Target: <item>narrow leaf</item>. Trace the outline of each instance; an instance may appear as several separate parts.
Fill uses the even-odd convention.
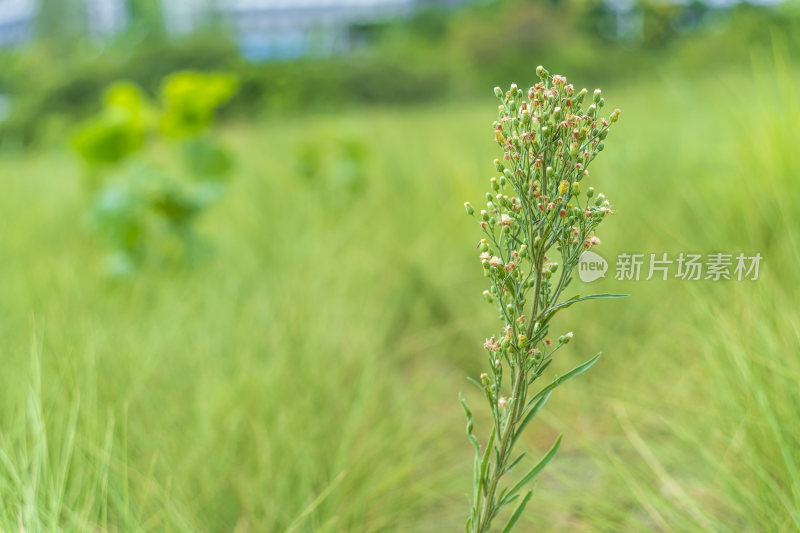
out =
[[[551,393],[553,390],[566,381],[586,371],[598,360],[601,355],[601,351],[591,359],[580,365],[574,368],[562,376],[558,377],[552,382],[541,390],[529,401],[528,405],[532,405],[545,395]]]
[[[621,298],[629,296],[628,294],[618,294],[602,293],[598,294],[585,296],[575,296],[551,307],[543,313],[544,318],[542,322],[548,322],[557,311],[561,310],[581,301],[595,299],[602,299]]]
[[[559,435],[554,444],[551,448],[539,462],[509,490],[509,494],[515,494],[526,484],[535,478],[552,459],[555,455],[560,445],[562,439],[562,435]]]
[[[553,391],[549,391],[542,396],[538,400],[529,411],[518,427],[512,441],[512,445],[519,437],[525,428],[533,419],[543,407],[548,400],[552,392]]]
[[[464,409],[467,420],[466,432],[469,439],[472,443],[475,449],[478,456],[480,456],[480,446],[476,437],[472,432],[474,426],[473,421],[473,416],[464,399],[460,394],[459,399],[463,409]]]
[[[504,475],[512,470],[514,466],[516,466],[527,454],[527,452],[523,452],[523,453],[519,455],[516,459],[511,462],[507,468],[503,471],[503,475]]]
[[[527,503],[530,499],[533,493],[532,489],[531,491],[528,491],[515,510],[509,520],[507,524],[503,530],[503,533],[510,533],[517,522],[521,516],[525,508]]]
[[[490,437],[485,449],[480,467],[480,477],[479,481],[480,487],[483,491],[485,496],[486,492],[485,482],[487,474],[487,469],[490,462],[491,452],[494,442],[496,434],[496,429],[493,427]]]
[[[470,377],[465,378],[471,383],[475,385],[480,390],[481,390],[483,393],[484,389],[483,385],[476,380]]]

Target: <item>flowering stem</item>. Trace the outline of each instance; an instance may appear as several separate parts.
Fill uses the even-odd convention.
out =
[[[545,404],[554,388],[586,370],[597,360],[598,355],[555,380],[528,399],[530,388],[552,361],[553,354],[573,337],[571,331],[559,337],[556,346],[547,336],[552,317],[563,308],[586,299],[615,297],[619,295],[593,295],[557,302],[570,281],[583,251],[600,243],[593,231],[611,211],[609,202],[590,187],[581,195],[581,181],[588,176],[587,166],[603,149],[609,125],[617,121],[618,109],[607,120],[597,115],[604,102],[597,89],[591,105],[583,109],[586,88],[576,94],[563,76],[552,76],[540,66],[536,71],[541,81],[525,93],[514,85],[505,93],[498,88],[494,91],[500,101],[499,120],[494,123],[494,138],[503,150],[503,162],[496,158],[494,167],[502,175],[490,178],[491,191],[486,193],[487,208],[480,211],[480,226],[485,238],[478,243],[483,270],[491,285],[483,294],[489,303],[496,303],[498,315],[504,325],[501,333],[486,340],[484,346],[489,356],[489,369],[474,383],[485,393],[493,420],[491,436],[483,449],[473,433],[473,415],[462,398],[462,405],[467,416],[467,434],[475,450],[473,501],[466,527],[467,533],[487,533],[503,507],[517,503],[503,531],[509,533],[518,521],[533,491],[524,489],[556,454],[560,437],[543,458],[512,485],[499,490],[505,477],[525,457],[524,453],[511,460],[513,449],[523,430]],[[555,250],[563,265],[557,280],[553,277],[560,265],[547,256]],[[510,375],[511,389],[508,397],[503,396],[505,374]],[[466,202],[467,214],[475,216],[475,210]]]

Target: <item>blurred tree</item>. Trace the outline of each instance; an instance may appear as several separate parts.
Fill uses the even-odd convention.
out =
[[[40,0],[40,9],[36,21],[38,38],[55,52],[61,55],[67,55],[73,51],[83,35],[87,33],[86,14],[85,7],[80,0]]]
[[[140,35],[145,35],[149,37],[161,37],[165,36],[165,28],[164,24],[162,4],[161,0],[127,0],[130,19],[130,31]]]

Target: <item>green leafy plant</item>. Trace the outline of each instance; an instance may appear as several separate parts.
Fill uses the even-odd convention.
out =
[[[87,164],[88,185],[92,195],[91,224],[111,249],[107,259],[110,274],[128,274],[147,260],[190,259],[197,256],[199,247],[194,228],[195,219],[223,193],[226,179],[234,163],[232,156],[215,137],[212,130],[216,110],[235,94],[237,83],[226,74],[185,71],[166,76],[161,86],[158,105],[151,103],[139,87],[131,82],[116,82],[105,91],[102,111],[80,126],[73,139],[73,145]],[[167,162],[156,163],[152,151],[167,152]]]
[[[591,187],[581,191],[588,174],[588,166],[604,148],[604,141],[612,124],[618,120],[619,109],[606,118],[599,116],[605,102],[598,88],[585,106],[586,89],[576,92],[563,76],[552,75],[540,65],[536,70],[539,81],[526,92],[513,83],[508,91],[494,88],[500,103],[498,120],[494,122],[494,138],[503,151],[503,159],[493,161],[500,176],[490,178],[491,191],[486,193],[487,207],[478,213],[468,202],[464,205],[468,214],[478,219],[483,236],[478,245],[483,271],[491,286],[483,293],[486,300],[495,305],[503,325],[501,332],[485,341],[489,367],[474,384],[484,393],[493,424],[483,449],[473,431],[473,415],[462,397],[461,402],[467,417],[467,434],[475,450],[472,503],[466,526],[467,533],[487,533],[502,509],[515,505],[503,531],[511,531],[520,518],[533,492],[529,485],[556,454],[561,440],[560,435],[545,456],[514,482],[506,482],[506,476],[522,464],[527,452],[514,452],[521,434],[544,406],[556,387],[587,370],[598,360],[600,353],[534,392],[534,385],[551,363],[556,352],[570,341],[573,332],[564,333],[554,342],[548,337],[554,316],[562,310],[582,300],[623,297],[612,293],[563,298],[584,251],[600,243],[594,231],[612,211],[610,202]]]

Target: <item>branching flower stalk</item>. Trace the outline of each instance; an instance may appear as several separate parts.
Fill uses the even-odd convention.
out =
[[[492,429],[483,450],[473,431],[473,416],[462,397],[461,402],[467,416],[467,434],[475,449],[472,504],[466,524],[466,533],[486,533],[502,509],[515,504],[503,532],[513,530],[534,490],[527,487],[554,456],[562,439],[560,435],[546,455],[514,483],[506,482],[506,476],[525,459],[526,452],[514,452],[518,439],[558,386],[594,365],[600,353],[532,394],[534,382],[541,377],[556,352],[572,339],[572,331],[559,336],[555,344],[548,335],[552,318],[561,310],[582,300],[623,296],[606,294],[560,298],[570,284],[582,252],[601,243],[595,233],[600,222],[613,213],[610,202],[591,187],[581,190],[588,175],[588,166],[604,148],[604,140],[621,113],[617,108],[605,119],[600,114],[605,102],[598,88],[585,104],[587,89],[576,92],[564,76],[552,75],[540,65],[536,71],[539,81],[526,92],[513,83],[508,91],[494,88],[500,102],[498,120],[494,122],[494,138],[503,151],[503,158],[493,161],[499,175],[491,178],[486,207],[478,212],[468,202],[464,205],[468,214],[478,219],[483,236],[478,245],[482,269],[491,286],[483,293],[486,300],[496,306],[503,325],[501,332],[485,341],[489,370],[473,381],[485,395],[492,418]]]

